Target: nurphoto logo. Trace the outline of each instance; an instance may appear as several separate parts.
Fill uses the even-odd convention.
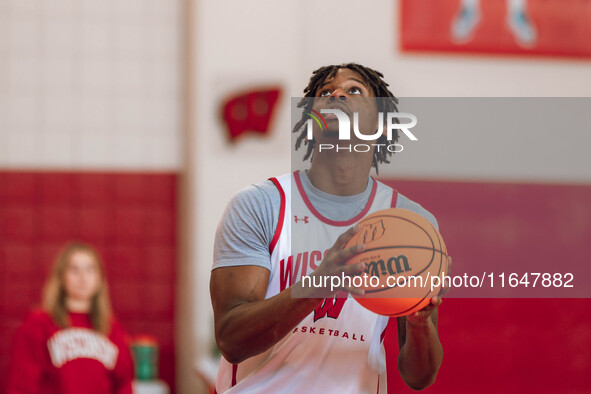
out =
[[[306,124],[307,130],[307,139],[312,141],[314,121],[322,132],[327,132],[328,128],[327,119],[338,121],[338,141],[351,141],[351,129],[356,138],[363,141],[376,141],[380,136],[384,134],[384,127],[386,127],[385,134],[390,142],[392,139],[394,130],[400,130],[412,141],[418,141],[418,138],[409,130],[417,125],[417,117],[411,113],[393,112],[378,112],[378,127],[374,134],[365,134],[360,131],[359,126],[359,112],[352,112],[352,128],[351,123],[350,116],[341,109],[333,108],[324,108],[319,111],[310,109],[311,112],[305,112],[309,117]],[[385,149],[392,153],[400,152],[404,149],[402,145],[397,143],[386,144],[380,143],[365,144],[367,143],[345,145],[322,143],[319,146],[319,150],[334,150],[338,151],[343,150],[358,152],[369,152],[374,146],[378,151]],[[401,123],[400,120],[410,120],[406,123]]]

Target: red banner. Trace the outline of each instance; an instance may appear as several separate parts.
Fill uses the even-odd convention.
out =
[[[438,1],[426,0],[402,0],[400,13],[401,39],[401,49],[407,51],[430,51],[559,56],[591,58],[591,0],[442,0]]]

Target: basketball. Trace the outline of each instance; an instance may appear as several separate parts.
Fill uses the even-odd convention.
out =
[[[425,307],[430,303],[430,299],[439,293],[442,280],[433,279],[434,275],[441,278],[442,273],[448,274],[448,260],[447,249],[439,232],[426,218],[409,210],[398,208],[391,208],[370,214],[359,222],[361,229],[345,246],[350,247],[365,242],[366,249],[346,262],[346,264],[365,263],[365,269],[359,276],[367,276],[360,287],[366,291],[362,296],[354,295],[355,299],[364,307],[378,314],[395,317],[408,315]],[[362,283],[354,280],[353,283]]]

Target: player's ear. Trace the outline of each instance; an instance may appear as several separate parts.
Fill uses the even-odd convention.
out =
[[[381,112],[382,130],[382,136],[385,136],[387,139],[387,113]],[[378,113],[378,123],[380,120],[380,113]]]
[[[386,114],[383,114],[383,122],[382,136],[388,137],[387,136],[387,118]]]
[[[382,131],[381,135],[387,137],[387,113],[381,108],[380,104],[380,100],[382,100],[382,98],[376,98],[377,116],[377,123],[376,130],[379,130],[380,124],[381,122],[382,124]]]

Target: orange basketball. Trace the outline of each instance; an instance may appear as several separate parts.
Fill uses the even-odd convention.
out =
[[[409,210],[396,208],[379,211],[367,216],[359,222],[361,229],[348,243],[346,247],[364,243],[367,249],[349,260],[346,264],[365,263],[365,269],[362,274],[352,278],[354,285],[364,289],[366,293],[362,296],[353,296],[361,305],[376,313],[393,317],[408,315],[429,305],[430,299],[438,294],[442,283],[441,274],[448,275],[448,262],[447,249],[439,232],[426,218]],[[361,277],[366,278],[360,282]]]

